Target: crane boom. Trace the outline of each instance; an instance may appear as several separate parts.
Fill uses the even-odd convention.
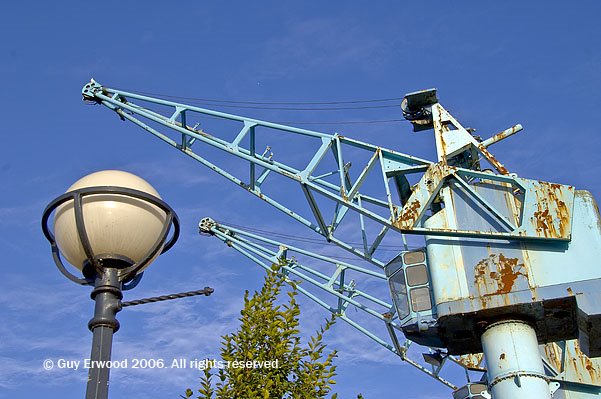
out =
[[[439,103],[431,104],[440,162],[433,162],[336,134],[329,134],[238,116],[106,87],[91,80],[82,91],[85,100],[102,104],[116,112],[124,120],[128,120],[248,191],[332,242],[362,258],[382,266],[381,262],[372,256],[389,231],[432,236],[545,241],[570,241],[574,187],[521,178],[510,174],[490,153],[486,147],[508,134],[479,143]],[[445,189],[452,184],[473,199],[479,210],[496,222],[494,228],[483,230],[445,226],[425,226],[424,220],[435,210],[444,206]],[[309,161],[297,168],[256,149],[258,137],[266,131],[275,131],[280,135],[305,137],[318,144]],[[303,216],[300,209],[289,209],[287,205],[267,194],[268,176],[273,172],[297,183],[311,213]],[[472,187],[472,182],[484,179],[500,187],[511,187],[520,206],[511,216],[493,205]],[[243,177],[209,161],[201,152],[195,150],[199,142],[246,161],[249,168],[248,176]],[[242,125],[230,141],[188,124],[194,116],[232,121]],[[350,211],[359,215],[362,227],[363,247],[357,248],[340,239],[335,232]],[[368,160],[355,179],[351,179],[346,155],[348,151],[359,153]],[[495,174],[480,170],[479,154],[484,156],[503,173]],[[368,239],[368,229],[364,228],[366,218],[381,226],[373,239]],[[379,197],[361,191],[368,183],[378,186]],[[328,156],[333,169],[320,174],[318,170]],[[333,211],[329,211],[323,202],[334,203]],[[414,186],[408,182],[412,175],[418,179]],[[160,107],[163,113],[152,108]]]
[[[458,386],[439,375],[446,364],[457,364],[467,369],[461,358],[450,356],[439,349],[432,349],[427,355],[436,356],[440,362],[434,367],[429,367],[411,358],[408,353],[412,341],[406,339],[401,343],[396,332],[403,330],[395,308],[388,300],[380,297],[383,292],[368,293],[360,288],[361,283],[368,279],[375,280],[377,289],[386,283],[387,278],[385,274],[337,259],[322,255],[228,225],[207,217],[200,220],[199,227],[201,234],[207,234],[215,237],[240,253],[267,271],[275,270],[286,278],[287,282],[293,284],[296,290],[377,343],[420,371],[453,389],[457,390]],[[383,323],[389,336],[385,339],[377,332],[382,329],[372,327],[369,323],[365,323],[350,316],[347,310],[349,306]],[[318,261],[319,267],[311,266]],[[322,270],[329,267],[330,273]]]

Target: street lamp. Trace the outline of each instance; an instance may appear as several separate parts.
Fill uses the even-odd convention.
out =
[[[159,255],[172,247],[179,235],[179,220],[173,209],[162,200],[154,188],[144,180],[130,173],[114,170],[105,170],[85,176],[72,185],[65,193],[54,200],[46,207],[42,219],[42,229],[51,246],[55,263],[62,274],[78,284],[94,286],[91,297],[95,302],[94,316],[87,325],[93,334],[90,369],[85,399],[104,399],[108,397],[109,368],[107,364],[111,359],[112,336],[120,328],[115,314],[121,310],[122,290],[132,289],[140,280],[144,271]],[[62,262],[63,258],[82,273],[82,278],[70,273]],[[49,229],[49,218],[54,212],[54,228]],[[167,239],[172,228],[174,233]]]

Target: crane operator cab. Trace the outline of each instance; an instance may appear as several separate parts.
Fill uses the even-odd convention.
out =
[[[419,343],[425,338],[431,346],[436,337],[435,331],[428,335],[428,330],[435,326],[436,318],[433,307],[432,293],[430,285],[430,278],[427,263],[425,247],[412,251],[404,251],[387,263],[385,270],[388,280],[391,297],[395,306],[403,332],[407,338]]]

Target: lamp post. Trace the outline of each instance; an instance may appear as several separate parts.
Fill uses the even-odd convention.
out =
[[[42,219],[42,229],[51,246],[55,264],[64,276],[79,284],[93,286],[91,297],[95,302],[94,317],[87,324],[93,335],[86,399],[104,399],[108,398],[109,362],[111,358],[112,336],[120,327],[115,315],[122,309],[122,291],[135,287],[141,279],[143,272],[159,255],[172,247],[179,235],[179,220],[173,209],[162,200],[154,188],[144,180],[130,173],[113,170],[107,170],[90,174],[80,179],[68,189],[66,193],[53,200],[45,209]],[[82,278],[70,273],[63,262],[63,258],[81,272]],[[53,229],[49,228],[50,215],[54,212]],[[207,288],[204,294],[209,295],[212,290]],[[170,230],[174,231],[168,240]]]

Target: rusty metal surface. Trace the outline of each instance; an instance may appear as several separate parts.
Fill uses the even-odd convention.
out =
[[[456,357],[457,362],[458,362],[470,370],[477,371],[486,371],[486,365],[484,359],[483,353],[476,353],[472,354],[467,354]]]
[[[510,177],[509,182],[497,181],[492,175],[489,180],[480,177],[478,185],[469,185],[470,189],[488,203],[484,203],[476,198],[469,198],[463,195],[462,201],[466,204],[458,204],[466,210],[462,216],[468,219],[454,217],[455,210],[448,214],[448,218],[437,225],[429,224],[429,228],[449,231],[505,233],[523,236],[567,240],[571,238],[574,196],[574,187],[553,183]],[[441,196],[441,189],[461,180],[462,185],[468,187],[459,173],[467,173],[463,170],[440,162],[429,166],[400,211],[397,219],[392,222],[394,226],[405,231],[419,228],[426,212],[433,203],[443,200],[445,207],[458,207],[457,203],[453,202],[453,198]],[[479,219],[490,218],[491,212],[502,214],[506,221],[512,225],[512,230],[508,231],[505,225],[497,223],[487,223],[485,227],[480,223],[466,223],[465,219],[473,222]],[[458,195],[455,189],[453,195]]]
[[[557,379],[562,380],[594,385],[601,386],[601,359],[597,358],[589,358],[583,353],[577,340],[571,340],[563,342],[541,345],[541,353],[544,359],[558,372]]]
[[[547,237],[567,237],[571,234],[572,211],[573,206],[570,200],[574,195],[574,187],[539,181],[533,185],[532,192],[534,195],[536,205],[536,209],[533,213],[533,223],[537,234]]]
[[[452,173],[455,169],[439,163],[430,165],[420,180],[416,188],[407,201],[407,204],[401,209],[399,217],[393,224],[402,229],[410,229],[415,227],[417,222],[430,205],[434,197],[438,192],[442,186],[444,179]]]
[[[595,313],[596,306],[601,303],[599,284],[601,274],[596,257],[601,250],[598,210],[587,193],[577,192],[570,207],[567,202],[574,191],[571,187],[535,181],[520,182],[524,195],[513,197],[514,185],[501,186],[496,182],[483,180],[475,188],[492,206],[505,209],[504,216],[511,220],[525,219],[528,212],[527,193],[537,191],[546,198],[546,207],[557,216],[553,223],[557,234],[566,233],[567,225],[559,228],[561,219],[572,218],[572,242],[553,245],[538,243],[431,237],[427,236],[427,254],[432,277],[432,286],[439,322],[448,336],[450,350],[461,353],[478,351],[478,323],[518,315],[531,320],[536,320],[539,342],[576,338],[580,330],[581,352],[597,354],[598,331],[601,331],[601,317]],[[451,204],[429,219],[426,226],[430,228],[430,223],[445,227],[480,229],[484,231],[495,228],[495,221],[475,213],[465,193],[446,188],[442,192],[446,203]],[[591,304],[585,303],[584,298],[595,301]]]
[[[482,153],[491,164],[496,168],[499,173],[505,175],[509,174],[509,172],[505,166],[499,161],[495,158],[493,154],[484,146],[480,144],[478,145],[477,146],[478,150]]]
[[[432,107],[433,113],[433,125],[435,132],[439,162],[450,163],[454,157],[468,150],[475,163],[478,157],[476,152],[480,152],[499,173],[503,175],[508,175],[510,171],[499,161],[495,157],[487,148],[487,146],[497,141],[514,133],[508,133],[513,129],[509,129],[488,140],[487,143],[480,143],[447,111],[441,105],[436,105]]]
[[[510,128],[498,133],[483,141],[481,143],[482,146],[487,147],[504,139],[509,137],[514,134],[522,130],[523,128],[521,124],[516,124]]]
[[[476,141],[458,121],[446,110],[438,103],[432,107],[433,124],[437,148],[439,162],[448,163],[449,159],[468,149],[477,145]]]
[[[563,351],[558,343],[549,343],[541,346],[541,353],[543,357],[546,361],[554,370],[558,374],[564,372],[564,360],[562,357]]]
[[[501,254],[493,254],[477,263],[475,267],[475,280],[474,282],[480,296],[499,294],[505,294],[511,292],[518,278],[525,279],[526,285],[528,284],[528,273],[523,263],[520,263],[518,258],[509,258]]]
[[[531,299],[536,299],[537,295],[536,288],[540,285],[535,276],[540,273],[559,272],[558,268],[563,265],[559,261],[560,257],[566,259],[564,253],[566,246],[554,247],[555,258],[542,264],[537,259],[538,252],[550,253],[548,245],[541,245],[542,252],[536,247],[509,241],[486,241],[475,239],[429,239],[428,244],[439,243],[435,251],[433,245],[428,245],[433,269],[456,268],[458,275],[465,275],[471,298],[480,298],[482,308],[487,308],[491,303],[486,296],[505,294],[515,291],[531,290]],[[445,203],[452,204],[452,207],[445,207],[443,217],[437,219],[438,227],[490,231],[501,228],[498,221],[475,208],[474,202],[466,193],[451,188],[444,195]],[[573,205],[571,198],[573,190],[570,186],[529,181],[531,183],[523,183],[529,191],[538,192],[538,210],[546,206],[547,215],[559,215],[549,224],[558,226],[557,230],[546,229],[547,235],[553,234],[557,236],[566,235],[571,227],[572,210],[565,201]],[[515,187],[509,184],[483,180],[473,189],[490,204],[500,211],[502,216],[511,223],[517,224],[521,220],[528,219],[528,208],[522,206],[522,197],[514,195]],[[435,287],[435,297],[438,297],[436,291],[444,288]],[[445,285],[445,280],[440,280],[439,284]],[[530,214],[530,218],[535,219],[534,214]],[[511,304],[507,297],[506,305]],[[538,272],[533,274],[533,267]]]
[[[575,192],[573,207],[565,206],[568,210],[573,209],[570,213],[571,223],[571,240],[569,244],[552,246],[533,243],[524,244],[524,259],[531,269],[537,286],[547,286],[559,284],[569,281],[581,281],[600,278],[601,272],[598,267],[598,255],[601,251],[601,219],[593,199],[588,192],[580,190]],[[553,225],[556,231],[562,231],[558,228],[559,222],[559,216]],[[564,206],[560,206],[561,212],[565,212]],[[564,225],[564,230],[568,227]]]

